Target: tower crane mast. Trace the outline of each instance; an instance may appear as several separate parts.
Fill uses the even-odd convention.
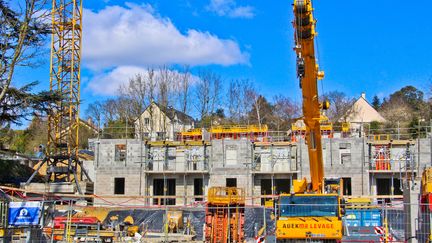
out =
[[[26,184],[28,185],[38,171],[42,168],[46,167],[46,179],[50,182],[75,182],[79,193],[82,193],[78,183],[82,178],[82,172],[88,176],[82,168],[82,165],[78,158],[79,142],[79,116],[80,94],[81,58],[82,34],[82,0],[52,0],[51,20],[52,24],[50,64],[50,91],[55,93],[61,97],[60,101],[52,107],[50,114],[48,114],[48,138],[45,152],[46,156],[44,160],[38,165],[34,173],[29,179]]]

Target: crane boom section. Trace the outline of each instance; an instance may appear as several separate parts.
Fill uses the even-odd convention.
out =
[[[322,188],[324,175],[320,126],[320,113],[321,107],[318,93],[317,80],[323,78],[324,74],[322,71],[319,71],[315,56],[314,39],[316,34],[315,29],[315,25],[316,21],[313,17],[313,10],[311,0],[294,0],[294,11],[295,49],[297,56],[297,74],[300,80],[300,86],[302,90],[303,107],[303,114],[306,127],[306,142],[308,146],[308,152],[310,164],[310,170],[312,190],[316,192],[322,192]]]

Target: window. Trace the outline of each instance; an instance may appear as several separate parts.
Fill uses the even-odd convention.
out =
[[[341,153],[340,158],[340,164],[344,165],[345,164],[350,164],[351,162],[351,154],[349,151],[348,153],[344,152],[346,153]]]
[[[343,182],[343,195],[348,195],[348,196],[352,195],[352,189],[351,182],[351,178],[347,177],[343,177],[345,178],[342,178]]]
[[[194,181],[194,195],[197,196],[202,196],[203,194],[203,179],[201,178],[195,178]],[[195,201],[201,201],[204,199],[202,198],[195,198]]]
[[[351,149],[351,144],[349,143],[340,143],[339,145],[339,149]]]
[[[284,196],[280,198],[280,216],[291,217],[326,217],[339,216],[338,207],[338,198],[335,196],[299,196],[295,195],[293,196]]]
[[[233,145],[229,146],[226,146],[225,163],[227,165],[236,165],[237,163],[237,146]]]
[[[125,194],[125,178],[114,178],[114,194],[122,195]]]
[[[165,140],[165,139],[166,135],[165,137],[166,133],[164,132],[157,132],[157,140]]]
[[[142,135],[143,140],[144,139],[148,139],[149,137],[149,132],[143,132]]]
[[[399,179],[395,178],[377,178],[376,180],[377,194],[380,195],[402,195],[403,193],[400,187],[401,185],[401,183]]]
[[[115,161],[125,161],[126,159],[126,144],[119,144],[115,145]]]
[[[176,194],[176,180],[174,179],[154,179],[153,184],[153,195],[156,196],[164,196],[164,188],[166,189],[165,192],[166,191],[165,195],[168,196],[175,196]],[[165,199],[157,197],[153,199],[153,204],[156,205],[176,205],[175,198],[167,198]]]
[[[340,160],[340,164],[342,165],[346,164],[350,164],[351,162],[351,144],[349,143],[341,143],[339,144]]]
[[[278,195],[284,193],[288,194],[289,192],[290,194],[290,187],[291,183],[290,179],[274,179],[273,181],[273,185],[275,190],[275,194]],[[270,179],[261,179],[261,195],[272,195],[272,180]],[[270,200],[267,198],[262,198],[261,200],[261,204],[264,205],[266,200]]]
[[[235,178],[226,178],[226,187],[237,187],[237,179]]]
[[[150,119],[148,118],[144,118],[144,124],[148,126],[149,124],[150,126]]]

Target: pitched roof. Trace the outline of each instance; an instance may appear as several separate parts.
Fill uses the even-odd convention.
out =
[[[373,122],[371,121],[385,122],[386,120],[366,99],[364,94],[362,94],[354,103],[350,109],[348,111],[346,116],[346,120],[349,122]],[[343,118],[339,119],[342,120]]]
[[[160,110],[166,114],[166,115],[170,120],[174,120],[175,117],[177,117],[177,120],[183,123],[188,124],[192,124],[194,121],[194,119],[190,116],[185,113],[175,109],[174,108],[170,106],[166,107],[162,105],[157,103],[158,102],[154,102],[152,103],[159,107]]]

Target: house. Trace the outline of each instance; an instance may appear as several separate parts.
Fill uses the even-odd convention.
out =
[[[339,122],[349,122],[351,125],[351,129],[358,131],[362,128],[365,124],[369,124],[374,121],[382,123],[387,121],[366,99],[366,94],[362,93],[360,97],[354,102],[351,108],[347,111],[346,115],[339,119]]]
[[[151,140],[168,140],[172,141],[176,139],[176,134],[179,132],[195,128],[194,127],[194,119],[190,116],[169,106],[166,107],[155,102],[152,102],[145,110],[139,118],[135,121],[134,126],[135,124],[136,137],[139,138]]]

